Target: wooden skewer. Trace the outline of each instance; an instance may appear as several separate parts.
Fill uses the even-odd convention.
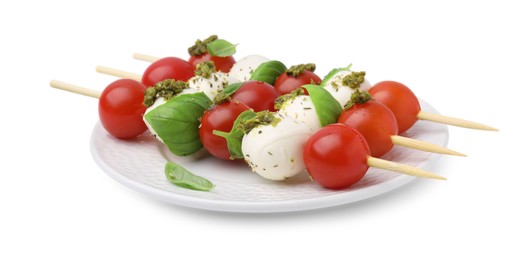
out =
[[[409,175],[419,177],[437,179],[442,180],[446,180],[446,178],[430,172],[411,166],[407,165],[376,158],[370,156],[367,160],[368,166],[372,167],[386,170],[393,171]]]
[[[480,130],[495,131],[500,131],[497,129],[489,126],[474,122],[462,119],[430,113],[422,111],[420,111],[417,116],[419,120],[425,120],[451,125],[467,128]]]
[[[89,89],[60,81],[56,80],[52,80],[51,79],[50,84],[51,87],[67,91],[74,93],[92,97],[96,98],[100,98],[101,92],[95,90]]]
[[[430,152],[442,154],[461,156],[466,156],[465,154],[437,145],[423,141],[418,140],[404,137],[396,135],[394,135],[390,137],[393,143],[393,144],[402,146],[414,149]]]
[[[129,72],[116,69],[103,66],[97,66],[96,69],[97,72],[122,78],[132,79],[140,82],[142,80],[142,76],[141,75]]]
[[[148,55],[139,53],[134,53],[133,56],[134,59],[150,62],[154,62],[160,59],[160,58],[153,56]]]

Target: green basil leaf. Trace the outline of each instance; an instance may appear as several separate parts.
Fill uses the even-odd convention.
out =
[[[198,128],[200,124],[200,119],[205,111],[211,106],[212,102],[203,92],[198,93],[186,94],[177,96],[147,113],[144,117],[149,124],[159,137],[166,145],[173,154],[180,156],[184,156],[189,155],[201,149],[202,145],[200,141]]]
[[[308,84],[301,87],[305,88],[308,92],[314,105],[317,115],[319,118],[322,127],[337,122],[339,117],[342,112],[342,108],[337,100],[324,88],[320,86],[312,84]]]
[[[235,83],[230,85],[229,85],[221,92],[224,93],[226,95],[231,96],[233,94],[241,87],[242,83]]]
[[[241,148],[242,143],[242,139],[245,134],[245,130],[238,126],[240,126],[248,120],[256,116],[258,114],[251,109],[243,112],[238,116],[233,125],[232,130],[228,133],[216,130],[213,131],[214,134],[225,138],[227,142],[228,149],[231,155],[231,159],[239,159],[243,158],[243,154]]]
[[[221,39],[217,39],[207,44],[207,49],[211,56],[225,57],[234,55],[236,52],[236,46],[229,42],[225,40]]]
[[[333,76],[339,72],[343,71],[347,71],[351,69],[352,64],[351,64],[347,66],[346,67],[334,69],[329,72],[323,79],[319,85],[323,87]]]
[[[268,61],[261,64],[256,68],[252,74],[250,79],[253,80],[262,81],[270,84],[273,85],[277,78],[288,69],[286,67],[282,62],[274,60],[270,60],[272,61]]]
[[[229,100],[229,97],[235,93],[242,85],[244,83],[235,83],[230,85],[229,85],[221,92],[220,92],[215,96],[214,101],[215,104],[219,104],[226,101],[227,100]]]
[[[194,174],[189,171],[181,166],[173,162],[167,162],[165,166],[165,174],[168,180],[172,183],[178,186],[185,188],[196,190],[204,191],[208,191],[212,190],[215,186],[212,182],[200,176]]]

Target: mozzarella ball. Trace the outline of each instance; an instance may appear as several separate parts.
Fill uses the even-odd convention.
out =
[[[217,72],[211,75],[211,76],[207,78],[200,76],[195,76],[188,80],[189,85],[189,89],[193,89],[196,92],[202,92],[212,100],[216,97],[217,94],[223,91],[225,87],[226,87],[230,84],[237,83],[238,81],[235,77],[230,77],[227,73]]]
[[[256,127],[243,137],[242,144],[242,150],[244,158],[254,172],[267,179],[274,180],[283,180],[293,176],[305,170],[303,158],[303,147],[311,135],[310,131],[306,125],[288,118],[282,118],[278,124],[260,125]]]
[[[229,73],[232,77],[236,78],[240,82],[244,82],[250,80],[252,74],[255,69],[260,65],[265,62],[269,61],[269,59],[263,56],[259,55],[249,55],[239,60],[234,64]]]
[[[351,99],[351,95],[355,90],[351,88],[343,85],[343,78],[348,75],[349,75],[354,71],[347,70],[343,70],[345,71],[340,71],[334,75],[325,83],[324,88],[339,102],[342,107],[344,107],[346,103]],[[367,90],[372,87],[368,80],[364,79],[364,82],[360,84],[360,90]]]
[[[313,133],[317,131],[321,128],[321,124],[319,119],[315,108],[310,96],[304,95],[299,95],[285,102],[282,107],[277,113],[283,118],[289,118],[293,120],[298,123],[302,123],[306,125],[310,132]]]
[[[146,110],[143,117],[142,118],[151,134],[155,136],[160,142],[164,143],[163,141],[156,133],[149,123],[145,118],[145,114],[146,115],[154,109],[161,105],[165,104],[167,102],[161,97],[157,97],[154,103],[149,107]]]

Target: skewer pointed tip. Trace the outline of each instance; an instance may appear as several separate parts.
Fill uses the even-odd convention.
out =
[[[450,152],[445,154],[451,155],[465,157],[467,157],[467,155],[463,153],[459,152],[449,149],[446,149]]]
[[[407,165],[381,159],[369,156],[367,160],[367,164],[371,167],[397,172],[417,177],[429,178],[433,179],[442,180],[447,180],[446,178],[431,172],[426,171],[412,166]]]
[[[487,125],[485,130],[490,131],[494,131],[498,132],[499,130],[499,129],[492,127],[488,126]]]
[[[457,126],[467,128],[479,130],[490,131],[499,131],[498,129],[493,127],[482,124],[475,122],[457,118],[436,114],[420,111],[418,115],[416,116],[421,120],[426,120],[445,124]]]
[[[443,154],[448,155],[461,156],[466,157],[466,154],[461,153],[451,149],[430,143],[397,135],[392,135],[391,139],[394,144],[414,149],[416,149],[428,152]]]
[[[446,180],[448,179],[439,175],[435,175],[433,179],[442,180]]]

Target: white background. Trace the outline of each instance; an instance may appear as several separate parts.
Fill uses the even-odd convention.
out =
[[[298,4],[281,1],[234,2],[200,0],[186,3],[150,1],[138,3],[127,1],[3,1],[0,5],[0,58],[2,126],[0,130],[1,167],[0,178],[0,259],[186,259],[190,258],[245,259],[291,258],[296,259],[396,259],[522,259],[524,180],[522,166],[523,129],[521,124],[524,59],[524,17],[517,1],[436,1],[432,3],[401,1],[365,1],[340,5],[340,1],[302,1]],[[117,183],[96,166],[89,151],[90,134],[97,120],[97,100],[49,88],[48,82],[53,78],[100,90],[115,78],[95,73],[94,66],[103,65],[141,73],[148,64],[131,58],[132,53],[141,52],[153,55],[187,57],[186,49],[197,39],[211,34],[238,44],[237,58],[255,53],[290,64],[316,62],[320,76],[333,68],[351,63],[367,72],[371,81],[391,79],[403,82],[442,113],[485,123],[500,128],[501,132],[483,132],[450,127],[450,147],[468,154],[467,158],[444,157],[433,170],[446,177],[448,181],[420,180],[386,195],[354,204],[324,210],[283,214],[232,214],[190,209],[156,201]]]

